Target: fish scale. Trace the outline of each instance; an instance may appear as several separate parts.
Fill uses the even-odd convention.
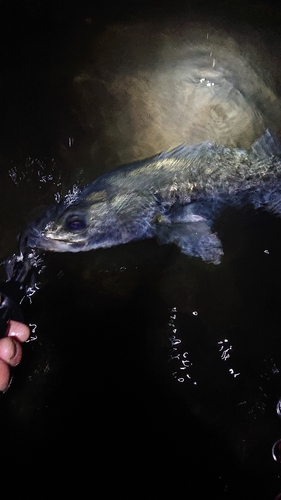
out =
[[[120,167],[101,176],[74,196],[68,197],[47,211],[27,228],[22,239],[27,247],[60,252],[76,252],[109,247],[131,241],[154,237],[161,244],[175,243],[185,254],[202,258],[206,262],[219,264],[223,255],[222,244],[217,234],[211,231],[215,220],[226,206],[241,207],[249,203],[277,214],[281,213],[280,181],[281,173],[281,148],[277,140],[267,130],[261,138],[253,144],[250,150],[232,149],[208,142],[190,146],[182,145],[171,151],[163,152],[152,158]]]

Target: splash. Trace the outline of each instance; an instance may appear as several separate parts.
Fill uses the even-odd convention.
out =
[[[233,347],[229,340],[230,339],[225,338],[225,339],[218,341],[218,344],[220,356],[222,361],[226,361],[229,363],[231,359],[231,355],[232,353]],[[231,367],[229,367],[228,371],[230,375],[234,377],[235,378],[239,376],[241,372],[237,372]]]
[[[24,165],[18,166],[14,165],[8,170],[8,174],[14,184],[18,187],[22,182],[26,180],[27,182],[32,179],[40,183],[38,186],[39,190],[41,188],[41,184],[45,184],[50,183],[56,186],[61,188],[62,183],[61,180],[61,170],[57,166],[56,162],[54,158],[41,160],[37,158],[33,159],[29,157],[25,160]]]
[[[66,208],[75,203],[79,198],[80,192],[81,194],[81,189],[75,184],[74,183],[72,190],[69,190],[64,199],[64,204],[65,208]]]
[[[169,336],[170,347],[169,352],[169,361],[175,369],[173,370],[172,375],[179,383],[183,383],[189,381],[193,383],[193,385],[197,385],[197,382],[193,380],[192,369],[193,364],[191,360],[189,352],[184,350],[180,333],[176,327],[177,315],[177,308],[173,307],[170,312],[169,322],[168,325],[171,330],[171,334]],[[196,316],[198,311],[194,311]]]

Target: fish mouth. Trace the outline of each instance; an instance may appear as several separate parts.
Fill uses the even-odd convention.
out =
[[[19,243],[19,249],[21,253],[25,253],[26,252],[28,248],[37,248],[41,245],[39,245],[40,241],[42,238],[42,233],[35,227],[31,225],[30,225],[19,235],[18,239]]]
[[[19,248],[21,253],[25,253],[28,249],[32,248],[36,248],[44,250],[56,250],[54,243],[47,237],[45,235],[43,231],[41,231],[31,224],[19,235]]]
[[[35,226],[31,224],[19,235],[19,249],[22,254],[26,253],[30,249],[39,249],[43,251],[68,252],[76,252],[80,251],[84,249],[85,245],[84,241],[78,242],[69,242],[71,241],[52,237],[52,232],[47,237],[45,231],[40,230]]]

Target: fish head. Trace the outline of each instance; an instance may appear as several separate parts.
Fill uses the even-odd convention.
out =
[[[38,248],[49,251],[63,252],[70,251],[82,251],[86,245],[88,232],[88,222],[87,217],[84,212],[78,209],[68,209],[59,214],[60,210],[56,207],[45,212],[42,217],[29,225],[25,232],[20,238],[25,247]]]
[[[21,245],[23,249],[27,247],[58,252],[77,252],[100,248],[105,248],[150,236],[151,205],[154,201],[152,196],[144,200],[144,196],[139,196],[135,193],[119,192],[112,193],[108,190],[94,191],[90,188],[86,188],[69,202],[67,198],[48,210],[35,222],[31,223],[21,238]]]
[[[105,192],[95,192],[88,194],[81,191],[79,195],[75,197],[69,202],[67,197],[55,206],[48,210],[35,221],[31,223],[21,237],[23,247],[39,248],[47,251],[66,252],[76,252],[83,251],[104,246],[110,246],[108,240],[110,233],[108,227],[114,225],[114,215],[109,208]]]

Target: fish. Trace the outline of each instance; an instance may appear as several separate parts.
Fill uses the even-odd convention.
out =
[[[219,144],[206,141],[195,145],[183,145],[150,158],[119,167],[102,175],[81,190],[76,190],[72,196],[68,195],[27,227],[23,239],[25,247],[37,248],[44,251],[65,252],[77,252],[109,247],[147,238],[154,238],[161,244],[176,244],[185,255],[201,258],[205,263],[220,264],[224,253],[222,243],[217,233],[213,231],[215,221],[227,206],[240,207],[251,204],[257,209],[263,209],[277,215],[281,215],[281,147],[278,140],[267,129],[262,137],[255,142],[249,150],[225,147]]]

